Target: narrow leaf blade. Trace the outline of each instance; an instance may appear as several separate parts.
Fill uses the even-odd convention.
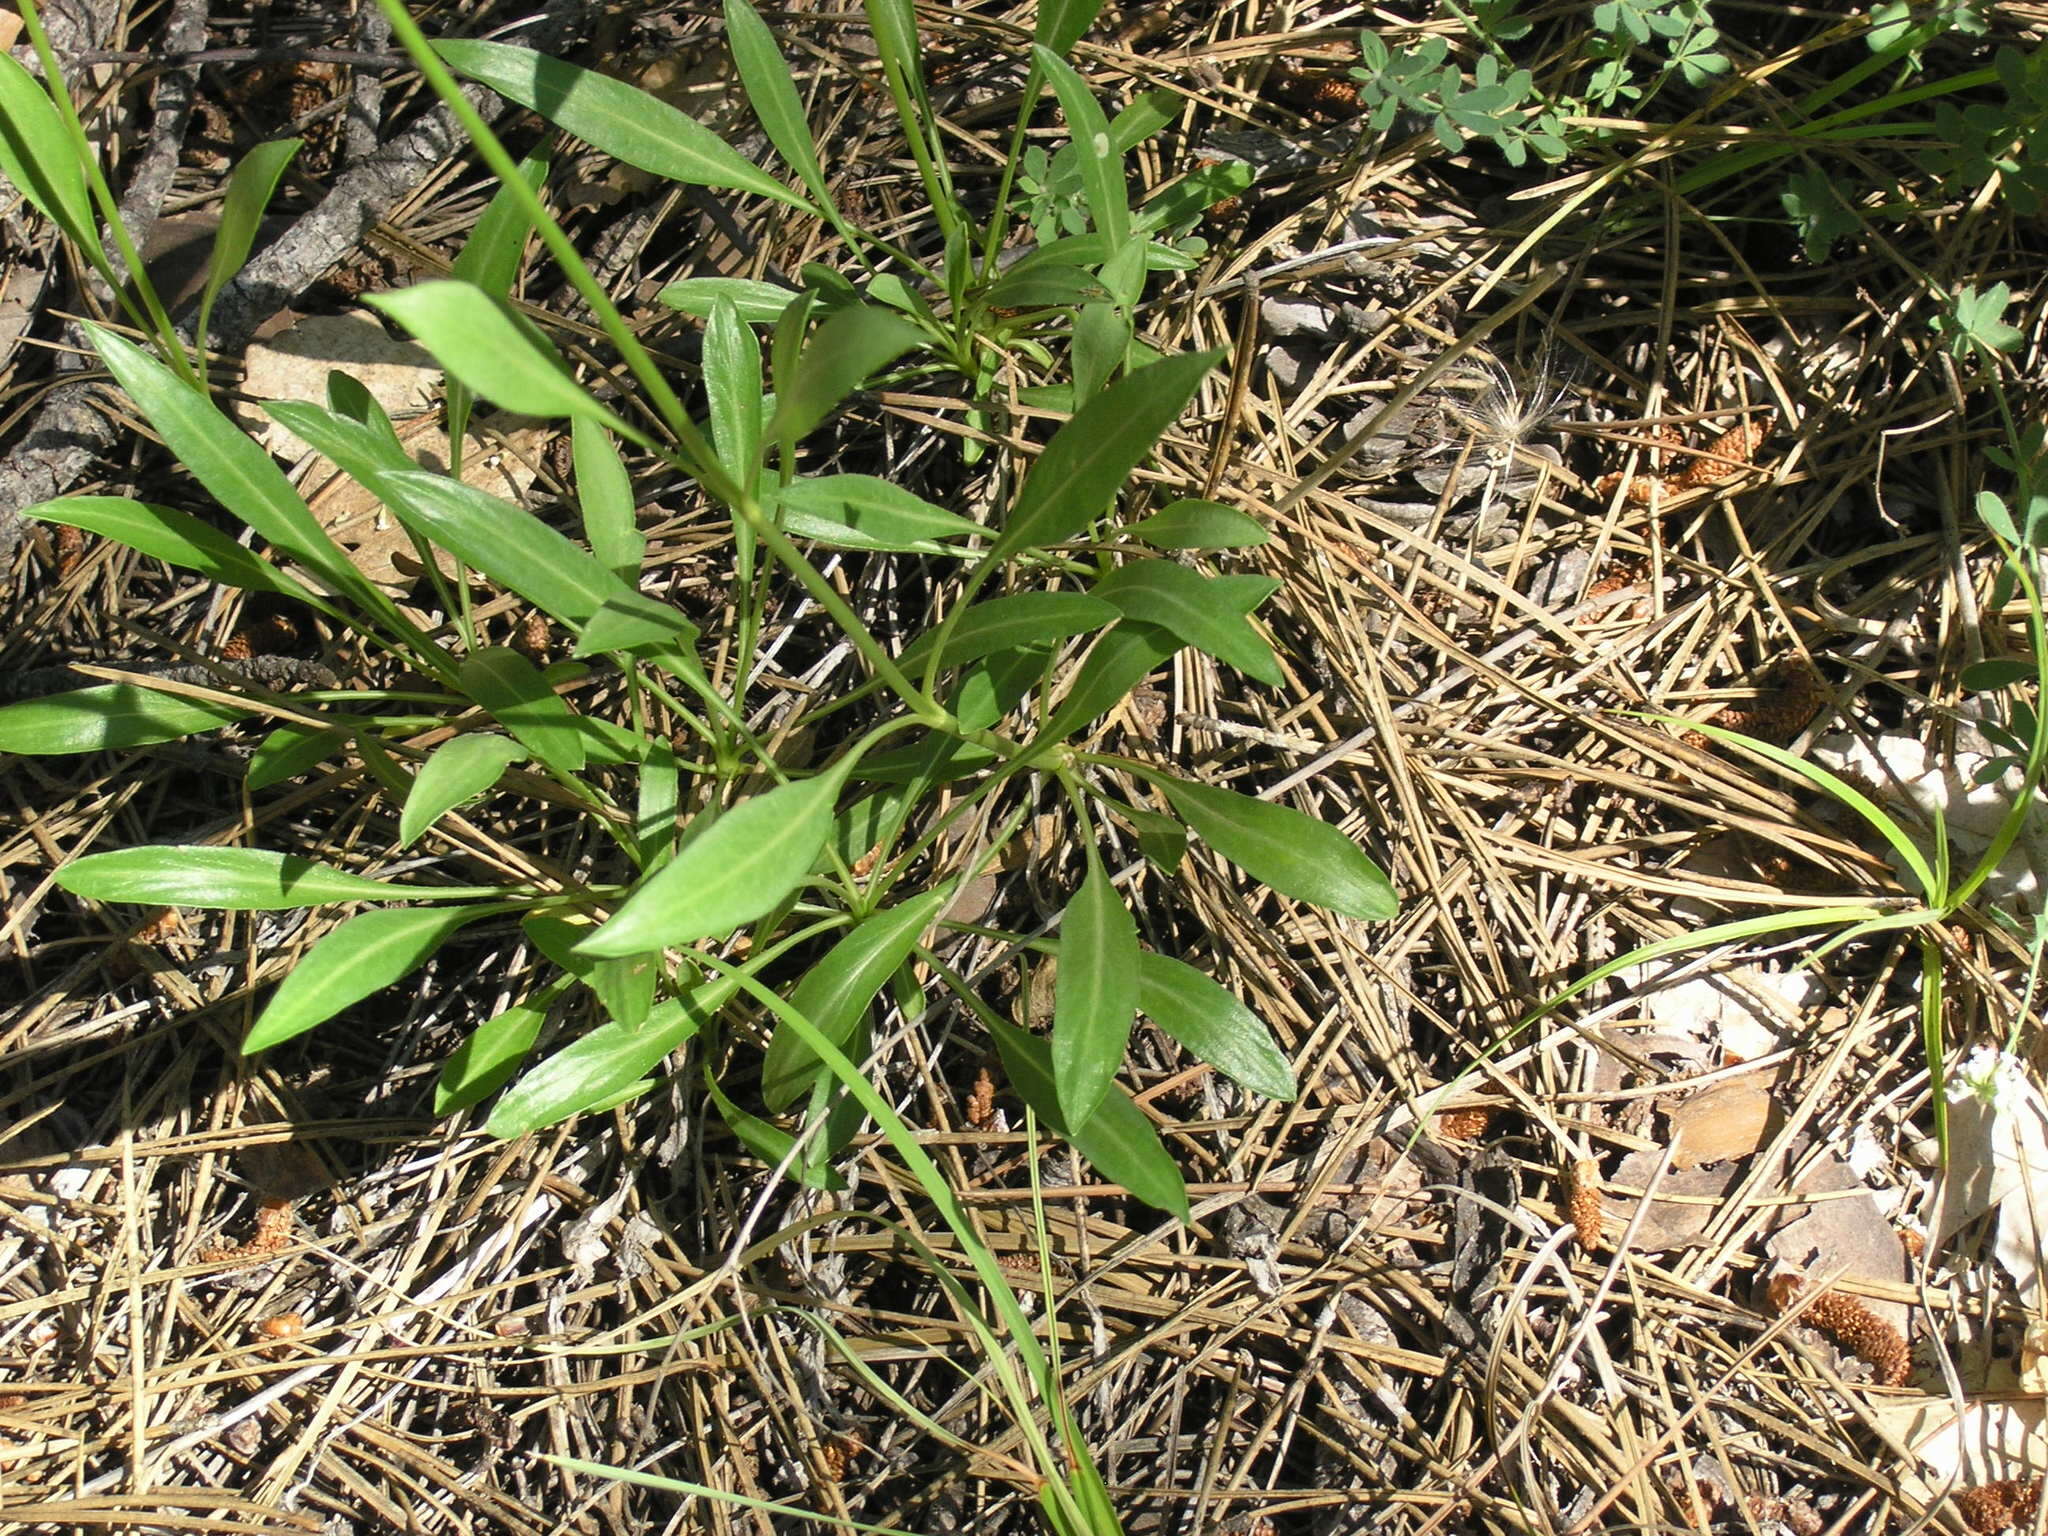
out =
[[[364,877],[301,857],[267,850],[169,845],[122,850],[86,856],[61,868],[54,877],[59,885],[74,894],[101,901],[243,910],[280,910],[367,899],[377,900],[451,898],[478,895],[473,889],[412,887]]]
[[[422,765],[407,796],[400,818],[399,846],[409,846],[445,814],[494,785],[509,765],[527,755],[520,743],[495,734],[477,733],[459,736],[441,745]]]
[[[472,908],[403,907],[362,913],[341,923],[301,957],[250,1030],[241,1048],[249,1056],[299,1035],[400,980],[420,966],[459,928],[489,913]]]
[[[1200,1060],[1214,1066],[1247,1089],[1276,1100],[1291,1101],[1297,1096],[1292,1065],[1278,1048],[1265,1024],[1234,994],[1197,969],[1170,957],[1145,951],[1138,960],[1138,1009]]]
[[[1085,1126],[1108,1093],[1124,1057],[1137,1006],[1139,952],[1135,924],[1100,861],[1091,856],[1084,881],[1062,914],[1051,1055],[1059,1103],[1069,1127]]]
[[[116,750],[170,741],[232,723],[249,713],[226,705],[174,696],[123,682],[97,686],[0,707],[0,751],[27,756],[61,755],[102,750]]]
[[[632,892],[611,919],[580,947],[585,953],[602,956],[633,955],[727,933],[771,911],[808,875],[829,835],[839,775],[830,774],[777,787],[725,812],[671,861]]]
[[[1213,848],[1277,892],[1364,920],[1383,920],[1394,916],[1399,906],[1388,877],[1360,848],[1335,827],[1288,807],[1164,775],[1153,777],[1183,820]]]

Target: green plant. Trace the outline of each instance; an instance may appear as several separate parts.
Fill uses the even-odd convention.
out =
[[[139,848],[81,857],[58,874],[65,888],[93,900],[266,909],[377,902],[314,945],[269,1001],[245,1043],[253,1052],[297,1036],[407,975],[471,924],[513,918],[559,971],[481,1029],[444,1070],[436,1108],[451,1113],[499,1093],[489,1127],[510,1136],[640,1094],[667,1056],[697,1040],[710,1097],[743,1141],[817,1185],[877,1103],[859,1078],[872,1002],[887,988],[914,1014],[914,965],[982,1007],[927,943],[960,885],[999,854],[1044,786],[1069,807],[1087,863],[1054,941],[1008,940],[1060,974],[1049,1040],[988,1021],[1020,1094],[1108,1175],[1164,1209],[1186,1213],[1179,1175],[1150,1123],[1114,1082],[1137,1010],[1260,1092],[1292,1093],[1290,1074],[1262,1025],[1220,987],[1178,960],[1146,954],[1099,848],[1102,821],[1123,825],[1169,874],[1190,831],[1274,889],[1368,920],[1393,912],[1387,879],[1351,841],[1301,813],[1080,745],[1094,722],[1185,645],[1276,685],[1279,665],[1249,617],[1276,584],[1145,554],[1256,543],[1263,530],[1227,509],[1186,502],[1126,526],[1114,514],[1127,480],[1214,368],[1215,355],[1158,356],[1131,335],[1130,317],[1169,215],[1129,209],[1118,147],[1157,129],[1162,104],[1142,102],[1111,123],[1051,45],[1033,54],[1075,134],[1069,166],[1090,226],[1003,274],[975,270],[976,230],[937,153],[907,4],[874,0],[870,15],[946,240],[943,270],[926,270],[840,216],[771,35],[743,0],[730,0],[727,34],[756,115],[804,190],[794,192],[677,111],[621,83],[507,44],[426,40],[400,6],[387,6],[395,30],[501,182],[455,277],[369,298],[444,365],[453,396],[571,423],[581,540],[409,457],[377,403],[337,374],[325,406],[275,402],[268,413],[375,495],[412,536],[447,621],[421,620],[356,571],[266,453],[196,388],[181,350],[90,329],[107,367],[172,453],[268,550],[254,554],[192,515],[142,502],[76,497],[34,509],[232,585],[301,602],[422,681],[406,689],[270,695],[226,688],[198,699],[117,684],[0,709],[0,749],[57,752],[138,748],[238,719],[277,721],[250,764],[257,790],[353,751],[392,802],[398,847],[419,843],[449,812],[490,791],[539,794],[575,809],[614,849],[612,871],[473,886],[391,881],[261,850]],[[607,152],[670,179],[773,197],[839,229],[865,281],[814,267],[799,290],[719,279],[676,285],[671,301],[705,317],[701,422],[621,319],[534,191],[545,162],[517,165],[460,97],[451,70],[483,81]],[[1074,413],[1018,476],[1000,524],[987,528],[872,475],[799,473],[796,448],[860,385],[895,373],[955,370],[984,390],[1017,353],[1055,369],[1048,332],[996,316],[1028,292],[1067,332]],[[714,677],[688,620],[637,590],[641,550],[621,443],[692,477],[732,516],[733,667]],[[775,604],[799,590],[821,609],[872,679],[805,720],[833,746],[815,769],[788,769],[749,725],[745,683]],[[884,645],[813,563],[803,544],[930,558],[959,572],[947,615],[901,648]],[[530,231],[577,286],[640,393],[601,401],[505,297]],[[480,638],[467,601],[473,571],[574,635],[574,658],[545,668]],[[61,211],[78,144],[16,143],[37,205]],[[579,710],[563,690],[603,672],[619,679],[617,717]],[[588,1010],[596,1022],[526,1067],[549,1021]],[[974,817],[998,834],[949,865],[937,850]],[[759,1114],[740,1105],[748,1041],[760,1050]],[[1056,44],[1088,18],[1052,9],[1040,35]],[[1118,780],[1150,785],[1159,805],[1131,804]],[[266,193],[288,150],[259,156]],[[751,943],[743,964],[717,953],[739,933]]]
[[[2010,754],[1985,770],[1990,780],[2019,775],[1996,830],[1971,864],[1956,869],[1940,806],[1921,829],[1894,815],[1849,780],[1791,751],[1705,722],[1649,717],[1697,732],[1805,783],[1858,817],[1884,840],[1913,894],[1905,898],[1802,905],[1672,935],[1605,962],[1525,1015],[1503,1037],[1503,1044],[1581,993],[1633,967],[1663,958],[1773,934],[1836,928],[1810,959],[1856,939],[1881,932],[1906,931],[1915,935],[1920,963],[1920,1035],[1935,1090],[1931,1100],[1938,1143],[1947,1154],[1947,1126],[1944,944],[1949,926],[1960,919],[2008,930],[2030,950],[2036,976],[2048,951],[2048,916],[2038,913],[2028,924],[1996,905],[1979,908],[1973,902],[2044,808],[2040,792],[2048,774],[2048,727],[2039,704],[2048,694],[2048,612],[2042,597],[2042,551],[2048,548],[2048,501],[2036,476],[2043,457],[2040,428],[2018,429],[1997,370],[2001,359],[2021,342],[2021,333],[2002,319],[2011,297],[2002,284],[1983,294],[1965,286],[1950,295],[1932,325],[1951,354],[1984,370],[1977,381],[1996,403],[2010,445],[1993,459],[2016,478],[2011,497],[1986,489],[1975,500],[1979,518],[2004,555],[1994,595],[1998,607],[2019,591],[2026,612],[2025,656],[1976,663],[1958,678],[1963,687],[2004,697],[2005,718],[1979,722],[1986,735]],[[2015,1038],[2024,1018],[2015,1018],[2010,1031]]]

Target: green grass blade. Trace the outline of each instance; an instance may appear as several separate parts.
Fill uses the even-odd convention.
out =
[[[1884,838],[1919,883],[1923,899],[1935,907],[1943,904],[1946,886],[1908,831],[1856,787],[1830,771],[1775,745],[1717,726],[1663,715],[1647,717],[1700,732],[1709,738],[1760,757],[1811,784],[1857,814]]]

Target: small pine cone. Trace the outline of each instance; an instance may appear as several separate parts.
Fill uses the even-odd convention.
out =
[[[1356,83],[1332,75],[1317,81],[1309,95],[1309,105],[1315,110],[1335,115],[1351,114],[1358,110],[1359,91]]]
[[[60,578],[68,577],[81,565],[86,549],[86,537],[82,529],[69,525],[59,525],[55,535],[55,553],[57,573]]]
[[[1896,1328],[1875,1314],[1859,1300],[1842,1292],[1824,1291],[1808,1305],[1802,1317],[1838,1345],[1873,1367],[1873,1378],[1880,1386],[1902,1386],[1910,1373],[1911,1355],[1909,1346]],[[1810,1283],[1794,1275],[1780,1275],[1771,1280],[1768,1293],[1774,1310],[1783,1313],[1811,1289]]]
[[[1602,1202],[1599,1165],[1595,1159],[1581,1159],[1574,1163],[1568,1181],[1567,1211],[1579,1245],[1590,1252],[1600,1245],[1602,1233]]]
[[[233,633],[220,650],[220,659],[230,662],[239,662],[249,660],[255,652],[250,632],[247,628],[242,628]]]
[[[967,1120],[970,1126],[979,1131],[988,1130],[995,1122],[994,1100],[995,1096],[995,1082],[987,1065],[978,1070],[967,1105]]]
[[[1474,1140],[1484,1135],[1491,1125],[1495,1111],[1489,1106],[1474,1106],[1440,1113],[1436,1118],[1435,1127],[1439,1135],[1456,1140]]]
[[[2000,1480],[1957,1491],[1953,1499],[1965,1522],[1975,1531],[1989,1534],[2014,1525],[2031,1525],[2041,1499],[2042,1478],[2036,1477],[2024,1480]]]
[[[536,665],[545,665],[550,648],[551,632],[546,615],[536,610],[528,613],[522,622],[513,640],[513,647]]]

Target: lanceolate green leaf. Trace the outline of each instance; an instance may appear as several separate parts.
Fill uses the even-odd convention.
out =
[[[88,323],[83,327],[104,362],[174,454],[222,505],[267,541],[314,571],[332,590],[348,594],[373,614],[391,610],[389,600],[359,573],[323,529],[267,451],[220,412],[214,404],[141,349],[101,327]]]
[[[1268,542],[1271,532],[1253,517],[1218,503],[1195,499],[1182,499],[1128,528],[1130,534],[1158,548],[1215,550],[1254,547]]]
[[[770,198],[816,213],[809,203],[731,148],[712,131],[673,106],[625,82],[515,46],[469,39],[437,41],[433,46],[449,67],[536,111],[558,127],[622,161],[666,179],[685,184],[728,188]]]
[[[1115,706],[1141,681],[1183,647],[1181,639],[1163,628],[1126,618],[1094,644],[1072,686],[1043,734],[1047,740],[1065,740],[1073,731]],[[1253,576],[1212,577],[1208,588],[1222,609],[1240,615],[1249,614],[1273,592],[1271,579]]]
[[[713,446],[722,464],[741,486],[751,491],[758,481],[765,419],[761,352],[759,343],[733,299],[720,295],[712,300],[702,345],[702,367]]]
[[[351,733],[345,728],[320,729],[296,724],[287,724],[274,729],[252,753],[245,772],[245,783],[250,792],[258,791],[310,771],[347,745]]]
[[[1101,0],[1042,0],[1036,15],[1035,40],[1056,54],[1064,56],[1088,29],[1101,7]]]
[[[0,707],[0,751],[26,755],[59,755],[134,747],[177,739],[243,719],[248,712],[220,704],[179,697],[124,683],[102,685]]]
[[[807,435],[845,398],[888,363],[925,341],[924,333],[912,322],[893,312],[855,303],[830,314],[805,341],[791,378],[776,377],[777,409],[767,431],[771,438],[797,440]]]
[[[582,516],[585,536],[594,557],[629,587],[637,590],[646,543],[637,526],[635,498],[629,475],[614,441],[595,420],[579,417],[572,424],[573,460],[578,501]]]
[[[54,877],[59,885],[75,894],[100,901],[204,907],[231,910],[279,910],[361,900],[474,900],[502,895],[497,887],[421,887],[367,878],[298,856],[262,850],[219,847],[165,845],[88,855],[60,868]]]
[[[773,35],[747,0],[725,0],[726,35],[743,87],[761,125],[783,160],[794,170],[821,209],[832,206],[832,198],[789,67],[777,48]]]
[[[43,88],[11,54],[0,54],[0,174],[83,251],[97,254],[99,247],[86,178],[61,116]]]
[[[688,999],[671,999],[656,1006],[637,1028],[611,1022],[598,1027],[526,1072],[496,1105],[486,1126],[490,1134],[505,1139],[557,1123],[626,1090],[660,1063],[665,1056],[694,1036],[734,989],[731,983],[715,982],[702,987]]]
[[[539,330],[504,301],[468,282],[444,278],[365,298],[366,303],[399,322],[420,341],[443,367],[473,392],[512,411],[543,418],[568,417],[592,420],[628,437],[641,436],[600,404],[576,381]]]
[[[244,590],[268,591],[288,596],[333,616],[337,611],[286,574],[207,523],[177,509],[111,496],[78,496],[47,502],[25,510],[24,516],[75,527],[110,538],[151,557],[195,571],[225,585]]]
[[[417,970],[458,928],[504,908],[492,907],[406,907],[373,911],[350,918],[321,939],[297,961],[241,1046],[245,1055],[257,1053],[310,1029]]]
[[[1186,406],[1203,379],[1224,354],[1214,351],[1165,358],[1119,380],[1089,400],[1053,437],[1030,470],[1003,529],[988,555],[998,563],[1025,549],[1050,545],[1072,536],[1102,514],[1130,474]]]
[[[221,214],[209,260],[195,331],[202,350],[212,308],[220,290],[240,271],[252,248],[268,204],[278,182],[303,141],[290,139],[261,143],[246,153],[235,166],[222,202]]]
[[[606,605],[621,613],[639,614],[679,635],[689,632],[688,622],[672,609],[634,592],[586,551],[519,507],[461,482],[422,471],[384,473],[374,477],[374,488],[385,491],[393,509],[441,547],[506,590],[520,594],[558,620],[579,630]]]
[[[797,478],[781,489],[777,497],[785,531],[793,536],[816,539],[841,547],[901,552],[946,553],[939,540],[979,535],[986,532],[979,524],[931,503],[880,477],[857,474]]]
[[[462,661],[459,675],[464,691],[537,757],[558,773],[570,776],[583,770],[587,759],[585,741],[576,718],[538,670],[520,654],[503,647],[487,647]]]
[[[1127,563],[1098,582],[1091,592],[1133,619],[1161,627],[1201,651],[1271,686],[1281,686],[1285,679],[1269,645],[1240,614],[1218,599],[1211,580],[1174,561],[1149,559]]]
[[[798,291],[779,284],[740,278],[694,278],[680,280],[662,287],[656,297],[672,308],[699,318],[708,318],[719,298],[731,299],[738,311],[740,318],[749,323],[773,324],[799,296]]]
[[[1128,239],[1130,224],[1128,196],[1124,182],[1120,154],[1111,137],[1109,123],[1098,102],[1078,74],[1060,58],[1058,52],[1041,44],[1034,49],[1035,62],[1051,81],[1067,119],[1086,200],[1093,221],[1112,253]]]
[[[1194,967],[1167,956],[1144,951],[1138,958],[1138,1009],[1195,1056],[1252,1091],[1277,1100],[1291,1100],[1297,1095],[1292,1067],[1261,1020],[1234,994]]]
[[[1144,775],[1165,794],[1177,813],[1211,847],[1278,892],[1364,920],[1383,920],[1394,916],[1399,905],[1387,877],[1359,847],[1331,825],[1290,808],[1148,770]]]
[[[1091,850],[1086,877],[1062,915],[1051,1056],[1060,1108],[1068,1127],[1085,1126],[1105,1098],[1122,1063],[1137,1007],[1139,950],[1134,922],[1106,871]]]
[[[851,1038],[862,1013],[891,974],[901,964],[953,894],[952,881],[898,906],[873,914],[858,925],[803,977],[789,997],[790,1004],[836,1045],[843,1047]],[[782,1111],[809,1090],[824,1068],[820,1059],[789,1026],[778,1024],[769,1044],[762,1070],[762,1099],[770,1110]]]
[[[399,839],[400,847],[408,846],[445,814],[494,785],[509,765],[527,755],[524,746],[506,737],[484,733],[471,733],[447,741],[429,757],[416,776],[401,813]]]
[[[453,1052],[444,1064],[435,1090],[434,1114],[451,1115],[493,1093],[509,1079],[536,1041],[549,1009],[569,985],[568,979],[559,977],[523,1002],[512,1006],[477,1027]]]
[[[1076,1130],[1068,1125],[1057,1096],[1047,1042],[997,1018],[986,1018],[1011,1086],[1053,1132],[1070,1142],[1099,1174],[1130,1190],[1133,1195],[1186,1223],[1191,1217],[1186,1188],[1177,1165],[1144,1113],[1120,1090],[1112,1086],[1089,1121]]]
[[[1119,611],[1096,598],[1079,593],[1032,591],[984,600],[962,613],[946,636],[940,663],[942,667],[958,666],[995,652],[1087,632],[1115,621]],[[907,669],[923,663],[941,632],[935,628],[918,637],[899,658],[899,665]]]
[[[726,934],[774,909],[807,876],[830,833],[833,803],[844,775],[830,773],[772,789],[722,813],[668,864],[634,890],[611,919],[580,947],[585,953],[603,956],[630,955]]]

